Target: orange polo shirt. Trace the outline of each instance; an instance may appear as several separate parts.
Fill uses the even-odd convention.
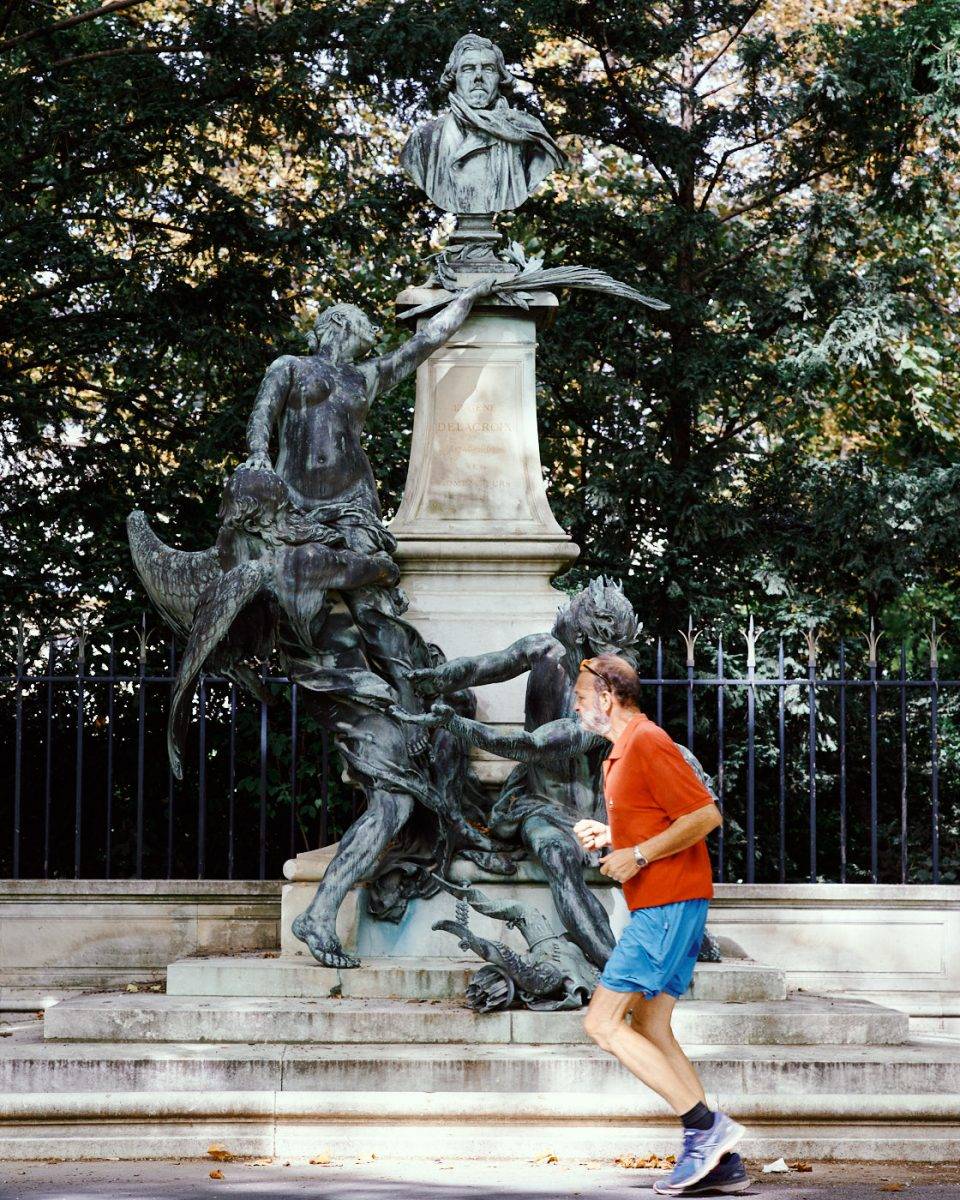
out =
[[[642,713],[632,719],[615,742],[603,764],[605,798],[613,849],[635,846],[663,832],[678,818],[714,802],[713,798],[690,767],[669,735]],[[684,850],[653,862],[622,885],[629,910],[653,907],[690,899],[710,899],[713,895],[712,870],[705,839]]]

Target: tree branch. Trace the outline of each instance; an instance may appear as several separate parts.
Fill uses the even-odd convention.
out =
[[[679,201],[679,194],[675,185],[654,156],[649,146],[648,140],[638,126],[632,115],[633,107],[624,89],[612,67],[605,51],[599,47],[594,47],[599,56],[609,83],[617,94],[627,111],[627,119],[651,165],[667,187],[671,197],[675,203]]]
[[[794,178],[773,191],[748,204],[734,210],[717,220],[721,224],[762,207],[783,195],[795,189],[851,164],[858,160],[859,155],[852,155],[833,163],[828,164],[819,170]]]
[[[0,32],[6,29],[10,22],[16,9],[22,0],[5,0],[0,10]]]
[[[766,0],[756,0],[748,9],[740,24],[736,26],[726,41],[719,50],[694,77],[692,85],[695,88],[722,58],[742,33],[748,23],[764,4]]]
[[[744,151],[765,143],[787,131],[797,125],[805,114],[800,112],[793,120],[782,125],[762,136],[730,148],[721,155],[698,209],[703,212],[712,193],[720,179],[727,162],[735,155]]]
[[[133,45],[97,51],[58,60],[49,65],[49,70],[71,65],[132,54],[175,54],[201,51],[205,48],[197,44],[179,45],[147,45],[139,46]]]
[[[72,27],[111,13],[121,11],[145,3],[147,0],[110,0],[110,2],[99,7],[55,22],[47,26],[29,31],[11,38],[0,40],[0,51],[43,37],[51,33]]]

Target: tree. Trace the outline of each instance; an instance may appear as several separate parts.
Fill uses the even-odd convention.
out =
[[[471,27],[496,37],[567,144],[574,164],[505,225],[551,262],[585,262],[640,284],[672,305],[658,317],[581,296],[565,305],[541,352],[541,435],[555,510],[585,551],[571,582],[602,570],[623,576],[649,626],[672,629],[692,608],[704,617],[779,600],[761,581],[792,572],[793,518],[771,510],[771,469],[791,487],[809,463],[862,459],[864,470],[948,470],[957,461],[956,352],[956,23],[954,4],[776,4],[755,0],[668,0],[652,6],[546,2],[276,4],[270,9],[183,1],[177,4],[110,6],[60,18],[28,2],[5,7],[6,102],[22,132],[0,148],[7,283],[0,310],[9,481],[3,525],[12,571],[4,584],[11,604],[52,618],[94,599],[118,618],[140,599],[126,560],[119,517],[134,504],[181,517],[198,545],[212,534],[216,476],[241,452],[241,426],[263,363],[293,343],[306,292],[381,306],[416,272],[435,213],[396,173],[399,131],[437,99],[434,89],[454,36]],[[411,396],[405,390],[375,412],[370,443],[388,511],[404,480]],[[823,580],[820,599],[831,611],[867,603],[853,570],[842,571],[844,598]],[[954,594],[934,541],[927,557]]]

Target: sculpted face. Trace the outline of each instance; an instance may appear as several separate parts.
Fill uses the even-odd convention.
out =
[[[479,49],[467,49],[461,56],[455,72],[455,92],[464,102],[474,108],[487,108],[492,106],[499,93],[499,74],[495,55],[493,50]]]
[[[351,305],[346,312],[341,312],[321,330],[315,330],[320,336],[320,344],[328,353],[332,353],[337,360],[351,361],[370,350],[381,331],[358,309]]]

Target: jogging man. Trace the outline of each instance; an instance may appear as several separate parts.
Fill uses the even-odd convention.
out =
[[[708,902],[713,893],[711,867],[705,837],[723,822],[713,798],[669,736],[639,710],[639,676],[628,663],[614,654],[583,660],[575,689],[575,710],[584,727],[613,743],[603,767],[608,826],[593,820],[578,821],[573,830],[586,850],[613,847],[601,861],[601,872],[620,883],[633,916],[607,962],[585,1017],[585,1032],[669,1104],[683,1123],[683,1148],[670,1179],[653,1185],[658,1194],[695,1195],[705,1191],[740,1192],[751,1186],[739,1155],[729,1153],[746,1131],[724,1113],[710,1111],[698,1075],[673,1035],[671,1021],[674,1006],[691,982],[706,925]]]

